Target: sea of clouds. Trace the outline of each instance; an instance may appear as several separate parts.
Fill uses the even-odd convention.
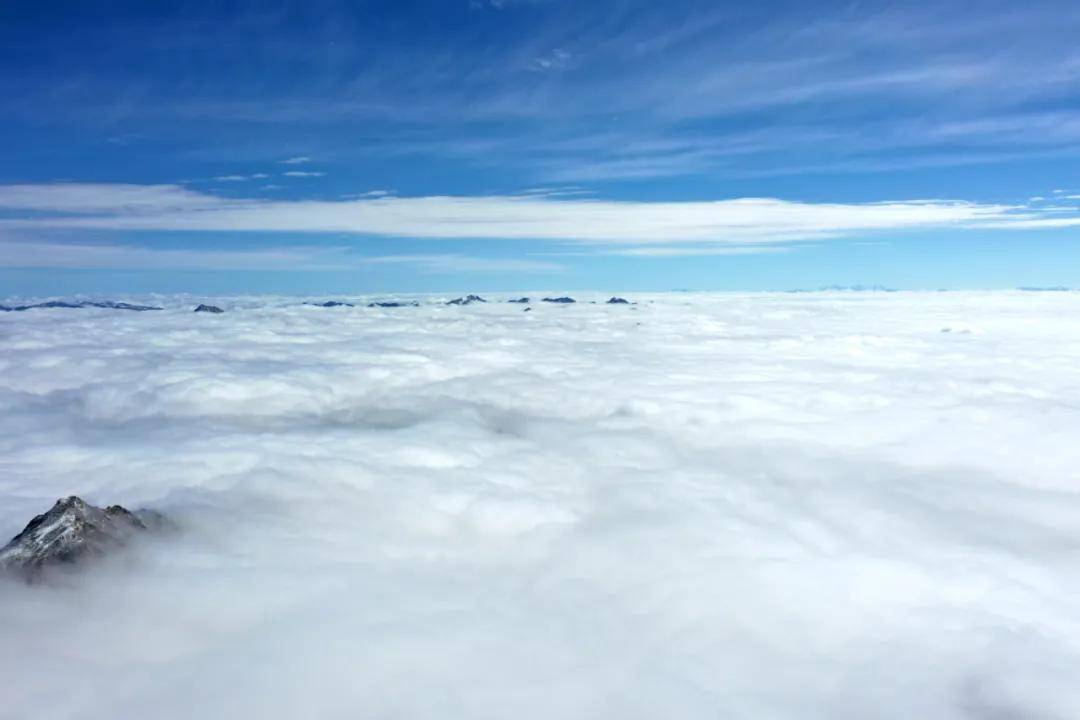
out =
[[[0,584],[0,718],[619,718],[966,718],[995,720],[1080,718],[1080,293],[949,293],[639,295],[634,306],[489,304],[386,309],[313,307],[289,298],[218,298],[224,315],[192,314],[193,298],[154,298],[163,311],[35,310],[0,315],[0,545],[61,496],[163,510],[182,528],[51,585]]]

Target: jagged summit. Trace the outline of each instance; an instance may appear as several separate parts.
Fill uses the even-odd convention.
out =
[[[203,313],[220,314],[225,311],[219,307],[212,305],[200,304],[192,311],[198,313]]]
[[[460,297],[446,302],[447,305],[468,305],[474,303],[486,303],[487,301],[478,295],[470,294],[463,298]]]
[[[140,532],[164,527],[167,523],[164,517],[155,511],[143,510],[133,513],[116,504],[103,509],[92,505],[77,496],[70,496],[58,500],[50,510],[36,517],[0,551],[0,569],[16,572],[31,580],[49,566],[79,562],[89,557],[98,557],[125,545],[132,535]]]

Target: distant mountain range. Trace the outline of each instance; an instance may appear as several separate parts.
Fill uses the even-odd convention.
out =
[[[152,306],[138,305],[122,302],[103,301],[103,302],[82,301],[76,302],[51,301],[35,304],[11,306],[0,305],[0,311],[9,312],[19,312],[32,309],[57,308],[88,308],[86,307],[139,311],[161,310],[163,308]]]

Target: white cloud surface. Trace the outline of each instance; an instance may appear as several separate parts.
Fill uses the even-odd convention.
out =
[[[12,535],[59,496],[78,492],[94,502],[158,507],[182,522],[184,530],[58,587],[0,586],[0,666],[4,717],[109,718],[365,717],[516,718],[1060,718],[1080,716],[1077,530],[1080,526],[1077,373],[1079,295],[1071,293],[839,294],[634,296],[637,306],[515,306],[322,309],[279,298],[204,298],[227,308],[222,316],[193,315],[194,299],[158,298],[160,313],[42,310],[0,315],[0,493],[0,532]]]

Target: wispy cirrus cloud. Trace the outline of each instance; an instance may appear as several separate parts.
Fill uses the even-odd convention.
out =
[[[0,241],[0,267],[36,268],[43,267],[76,269],[185,270],[333,270],[356,264],[348,260],[348,248],[291,247],[253,250],[231,250],[159,248],[124,244],[93,244],[16,240],[12,241]]]
[[[239,174],[215,176],[211,179],[218,182],[245,182],[250,180],[265,179],[269,177],[269,175],[265,173],[255,173],[248,175],[237,175]]]
[[[363,197],[358,199],[280,201],[226,198],[175,186],[50,184],[0,186],[0,208],[10,211],[0,227],[25,230],[57,228],[91,230],[333,233],[396,237],[521,239],[604,243],[669,244],[704,242],[720,244],[772,243],[893,231],[981,227],[1011,228],[1054,227],[1080,222],[1080,215],[1062,216],[1060,208],[1040,209],[1031,206],[936,200],[853,203],[812,203],[769,198],[748,198],[678,202],[604,200],[544,195],[482,196]]]
[[[566,271],[565,266],[549,261],[527,259],[479,257],[452,253],[450,254],[420,254],[368,257],[361,262],[365,265],[401,265],[414,266],[427,274],[488,273],[510,272],[519,273],[556,273]]]
[[[497,273],[548,274],[564,271],[565,267],[552,261],[471,256],[457,253],[371,256],[357,254],[352,246],[299,246],[245,250],[227,250],[153,247],[111,243],[102,244],[21,240],[0,240],[0,268],[53,268],[76,269],[224,271],[294,271],[317,272],[351,270],[387,265],[406,266],[425,274]]]
[[[127,213],[159,213],[187,210],[207,209],[229,205],[231,201],[175,184],[158,184],[146,185],[122,183],[54,183],[50,184],[14,184],[0,186],[0,209],[26,211],[44,211],[58,213],[108,213],[117,215]]]
[[[499,12],[472,12],[466,30],[406,34],[410,23],[394,12],[336,2],[332,23],[320,14],[273,34],[249,33],[244,24],[266,22],[262,14],[197,23],[149,23],[137,18],[103,27],[117,56],[65,37],[65,52],[94,60],[92,76],[56,70],[78,64],[41,60],[50,83],[26,82],[27,72],[0,73],[8,117],[106,126],[167,127],[181,136],[209,120],[232,129],[220,137],[200,132],[195,143],[213,158],[229,152],[288,166],[302,166],[316,157],[406,154],[447,159],[463,168],[498,163],[530,181],[641,181],[682,176],[762,177],[798,173],[882,173],[901,168],[1004,162],[1076,143],[1080,135],[1074,100],[1080,88],[1080,57],[1073,39],[1080,30],[1080,13],[1069,3],[991,3],[977,15],[955,0],[916,9],[903,4],[829,3],[809,9],[744,8],[695,2],[556,3],[498,0]],[[599,126],[620,130],[579,152],[560,152],[551,142],[594,134]],[[432,3],[433,28],[455,27],[464,7],[456,3]],[[192,50],[215,60],[191,77],[174,75]],[[132,59],[152,56],[162,58],[154,73],[132,76]],[[231,31],[228,44],[203,28],[220,24]],[[764,128],[751,146],[740,146],[748,128]],[[282,135],[288,136],[287,151],[307,153],[283,158]],[[474,0],[475,8],[496,8],[492,0]],[[657,142],[655,152],[636,149]]]
[[[602,252],[606,254],[630,257],[655,258],[729,256],[785,253],[791,251],[797,246],[785,245],[756,244],[752,245],[738,245],[717,247],[708,245],[676,246],[640,246],[609,249]]]
[[[528,63],[529,69],[539,72],[563,70],[570,66],[574,57],[573,53],[561,48],[555,48],[549,52],[534,58]]]

